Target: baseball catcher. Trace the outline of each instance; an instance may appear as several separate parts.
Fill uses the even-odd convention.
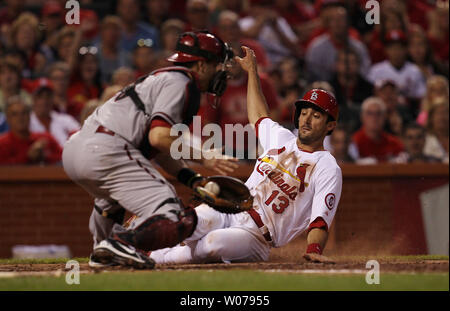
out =
[[[139,268],[153,268],[154,262],[143,252],[174,246],[191,235],[197,224],[197,215],[194,209],[184,207],[176,194],[175,189],[155,168],[149,160],[154,159],[165,171],[174,176],[182,183],[194,189],[205,179],[188,167],[183,160],[174,160],[170,155],[170,146],[177,137],[170,136],[171,125],[184,123],[188,126],[199,109],[201,93],[210,93],[218,98],[224,93],[227,83],[226,63],[233,55],[220,38],[208,32],[189,32],[181,35],[176,46],[176,53],[168,58],[175,66],[160,69],[140,78],[134,83],[126,87],[96,110],[85,122],[81,130],[72,136],[64,146],[63,157],[64,168],[69,177],[81,186],[96,199],[90,219],[89,227],[95,241],[89,264],[94,267],[113,265],[124,265]],[[200,160],[204,165],[222,174],[232,171],[237,166],[231,159]],[[121,225],[125,210],[136,216],[127,229]]]

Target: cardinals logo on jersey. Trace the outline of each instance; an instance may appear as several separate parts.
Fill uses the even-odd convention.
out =
[[[335,204],[336,198],[334,193],[328,193],[325,198],[325,202],[328,209],[331,210],[332,210]]]
[[[283,147],[279,149],[272,149],[268,151],[264,157],[258,159],[261,163],[257,166],[257,170],[261,175],[268,174],[270,179],[277,184],[281,182],[280,186],[284,187],[285,180],[281,176],[282,173],[286,174],[298,182],[299,184],[298,192],[303,192],[308,185],[305,181],[306,174],[309,164],[303,163],[299,165],[295,171],[295,174],[290,171],[288,167],[290,163],[296,162],[296,159],[292,158],[293,154],[288,155],[282,159],[278,157],[278,162],[274,157],[278,156],[284,152],[286,147]],[[297,188],[294,185],[291,189]],[[275,173],[275,171],[279,171],[281,173]],[[291,195],[294,194],[290,191],[289,191]],[[291,198],[294,199],[296,195]]]
[[[301,181],[299,189],[299,192],[304,192],[305,188],[305,181],[307,166],[308,168],[309,164],[303,163],[304,164],[300,164],[300,166],[296,168],[296,173],[298,177]]]
[[[305,181],[307,173],[314,165],[303,163],[299,163],[301,159],[292,152],[288,153],[284,152],[287,148],[283,147],[278,149],[269,149],[265,155],[258,159],[259,162],[255,169],[261,175],[265,177],[270,184],[269,189],[264,185],[264,193],[270,193],[263,203],[267,206],[270,206],[275,213],[279,214],[283,213],[288,206],[294,201],[300,193],[304,192],[308,185]]]

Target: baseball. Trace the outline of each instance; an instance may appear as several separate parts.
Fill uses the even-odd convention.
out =
[[[212,181],[210,181],[203,187],[207,190],[211,192],[215,195],[218,195],[220,192],[220,188],[218,184]]]

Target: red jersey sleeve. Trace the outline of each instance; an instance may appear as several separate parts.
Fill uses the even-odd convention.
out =
[[[160,117],[155,117],[151,122],[150,129],[152,129],[156,127],[164,127],[171,128],[172,125],[162,118]]]
[[[309,226],[307,232],[309,233],[312,229],[317,228],[322,229],[326,231],[328,231],[328,226],[326,222],[324,221],[322,217],[317,217]]]

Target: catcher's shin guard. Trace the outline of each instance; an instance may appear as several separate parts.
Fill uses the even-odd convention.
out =
[[[143,251],[150,251],[168,247],[173,247],[188,237],[191,236],[195,229],[197,224],[197,215],[194,208],[188,208],[181,212],[179,216],[179,220],[175,222],[162,215],[156,215],[149,218],[140,225],[135,230],[129,230],[115,234],[114,238],[126,244],[134,246],[134,247]]]

